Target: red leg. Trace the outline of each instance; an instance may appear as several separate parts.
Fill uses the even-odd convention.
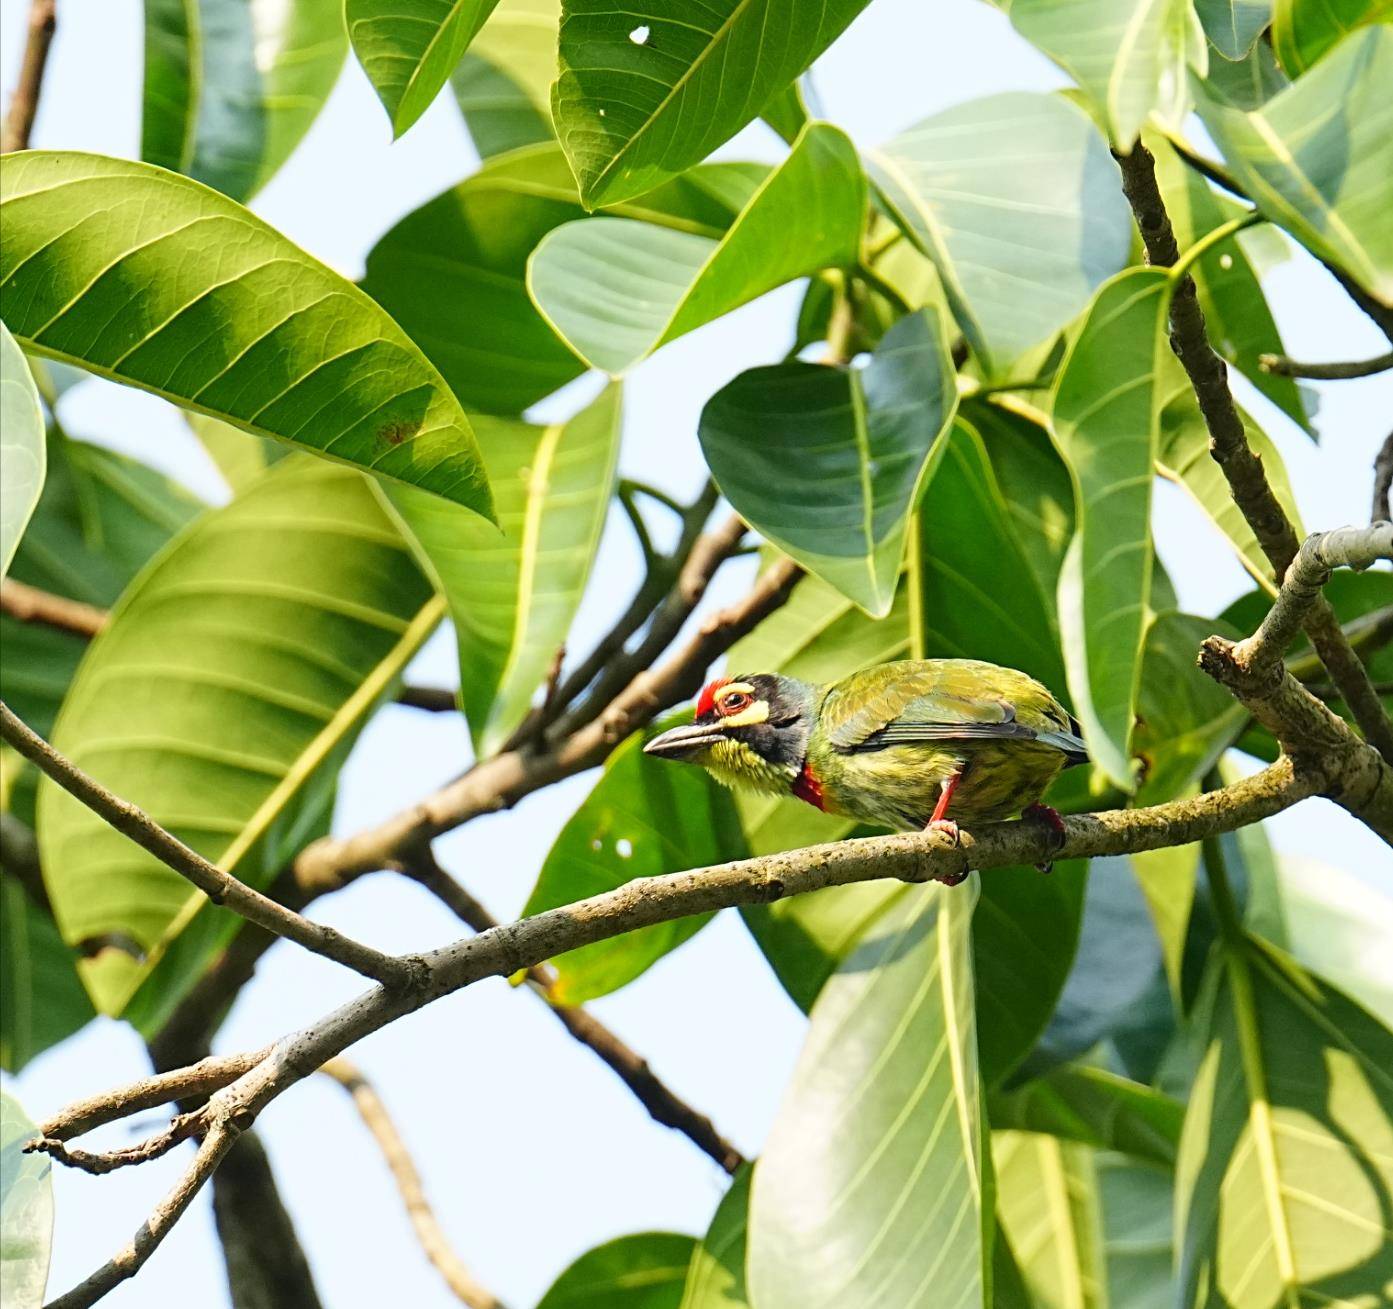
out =
[[[930,820],[929,827],[944,820],[947,811],[961,778],[961,772],[957,772],[941,783],[940,795]]]
[[[960,842],[960,831],[957,823],[945,816],[961,778],[961,771],[955,773],[941,783],[940,795],[925,831],[945,834],[955,846]],[[947,885],[956,885],[966,879],[967,873],[963,872],[960,876],[952,877],[946,876],[939,879]]]

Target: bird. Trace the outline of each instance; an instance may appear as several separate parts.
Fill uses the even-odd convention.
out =
[[[1057,811],[1039,802],[1062,769],[1090,759],[1078,724],[1044,685],[1023,672],[974,659],[925,659],[880,663],[825,686],[774,673],[741,674],[713,679],[699,692],[693,721],[661,732],[642,747],[649,756],[699,765],[727,787],[795,797],[825,812],[900,831],[930,830],[960,842],[959,818],[968,825],[1020,815],[1044,821],[1061,841],[1065,828]]]

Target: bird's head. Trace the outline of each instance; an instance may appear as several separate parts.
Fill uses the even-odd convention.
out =
[[[773,674],[749,674],[712,680],[699,694],[693,723],[669,729],[645,745],[645,754],[699,764],[725,785],[787,795],[802,771],[815,710],[814,689],[798,680]]]

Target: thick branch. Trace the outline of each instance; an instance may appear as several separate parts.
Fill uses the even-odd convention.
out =
[[[0,152],[9,152],[28,148],[42,88],[42,83],[56,26],[56,0],[31,0],[28,33],[17,84],[11,99],[0,143]]]
[[[1316,380],[1343,380],[1367,377],[1393,368],[1393,351],[1384,354],[1367,360],[1359,361],[1319,363],[1315,362],[1302,363],[1280,354],[1263,354],[1259,356],[1259,365],[1265,373],[1292,378],[1304,378]]]
[[[394,1179],[418,1240],[431,1263],[436,1267],[455,1296],[470,1309],[504,1309],[503,1304],[476,1280],[451,1247],[425,1195],[419,1174],[410,1155],[381,1099],[356,1067],[340,1057],[329,1061],[319,1070],[348,1091],[364,1123],[376,1141]]]
[[[94,637],[105,623],[108,614],[103,609],[31,586],[13,579],[5,579],[0,584],[0,612],[21,622],[44,625],[87,639]]]
[[[216,904],[223,904],[241,916],[312,951],[387,985],[410,983],[409,968],[399,960],[294,913],[215,866],[157,824],[138,807],[113,795],[28,728],[7,706],[0,702],[0,737],[103,820],[192,883]]]
[[[733,1175],[745,1161],[735,1146],[720,1134],[711,1119],[683,1100],[656,1075],[644,1058],[584,1008],[563,1003],[556,995],[554,970],[540,965],[527,971],[528,988],[544,1000],[570,1035],[597,1055],[624,1083],[656,1122],[682,1133],[729,1174]],[[476,932],[490,931],[499,925],[487,909],[456,880],[448,875],[428,851],[403,868],[403,872],[429,890]]]
[[[1171,346],[1190,380],[1210,436],[1210,452],[1224,474],[1234,500],[1274,568],[1274,577],[1280,581],[1299,548],[1295,529],[1269,483],[1260,457],[1249,447],[1242,419],[1229,388],[1226,363],[1211,348],[1194,280],[1186,275],[1175,288],[1170,305]],[[1307,613],[1306,631],[1368,741],[1388,760],[1393,760],[1393,728],[1370,684],[1367,672],[1350,648],[1328,603],[1321,596]],[[1117,155],[1125,192],[1142,236],[1150,265],[1171,268],[1181,257],[1155,175],[1153,156],[1139,142],[1128,155]]]

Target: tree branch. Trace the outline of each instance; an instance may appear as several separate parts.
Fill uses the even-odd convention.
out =
[[[341,1058],[333,1058],[318,1070],[335,1081],[349,1093],[365,1125],[376,1141],[391,1172],[417,1237],[427,1257],[440,1273],[455,1296],[470,1309],[504,1309],[503,1304],[477,1281],[453,1250],[426,1198],[419,1174],[381,1099],[356,1066]]]
[[[450,688],[405,684],[400,689],[397,696],[397,702],[405,706],[433,713],[446,713],[455,712],[458,708],[456,692]]]
[[[1243,422],[1229,388],[1226,363],[1211,348],[1194,280],[1187,275],[1175,287],[1170,306],[1171,346],[1189,378],[1210,436],[1210,452],[1223,472],[1235,502],[1273,566],[1279,583],[1299,548],[1295,529],[1272,489],[1260,459],[1248,444]],[[1322,596],[1307,610],[1305,630],[1367,739],[1386,760],[1393,760],[1393,728],[1369,682],[1368,674],[1341,633],[1335,614]],[[1116,155],[1122,175],[1123,190],[1132,208],[1151,265],[1170,268],[1181,257],[1155,175],[1153,156],[1140,142],[1127,155]]]
[[[0,582],[0,612],[21,622],[44,625],[87,639],[94,637],[105,623],[108,614],[103,609],[31,586],[8,577]]]
[[[193,884],[215,904],[223,904],[241,916],[316,953],[387,985],[410,984],[411,972],[403,962],[296,914],[209,862],[156,823],[138,807],[113,795],[28,728],[4,703],[0,701],[0,736],[63,788],[108,823]]]
[[[1259,357],[1259,366],[1265,373],[1292,378],[1304,378],[1318,380],[1343,380],[1367,377],[1393,368],[1393,350],[1365,361],[1314,363],[1302,363],[1280,354],[1263,353]]]
[[[31,0],[27,39],[16,87],[12,95],[0,143],[0,152],[9,152],[28,148],[33,125],[36,116],[45,71],[56,26],[56,0]]]
[[[1372,496],[1371,521],[1386,521],[1393,518],[1393,506],[1390,506],[1390,493],[1393,489],[1393,431],[1383,441],[1374,463],[1374,483]]]

